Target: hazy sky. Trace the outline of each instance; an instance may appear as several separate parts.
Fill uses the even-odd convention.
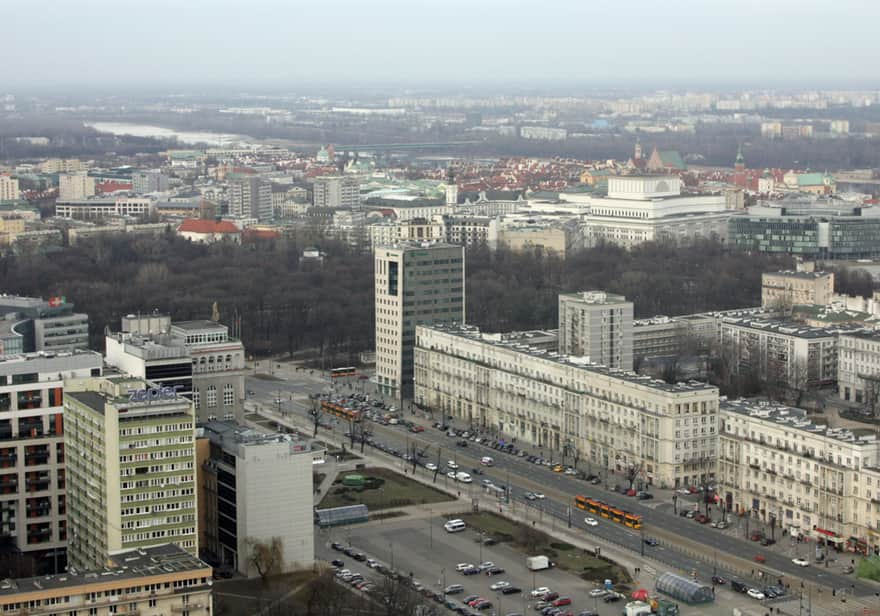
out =
[[[0,0],[0,58],[5,59],[3,84],[8,88],[130,85],[138,83],[150,86],[212,85],[232,88],[263,85],[292,90],[307,84],[416,86],[502,84],[515,88],[549,84],[581,86],[599,83],[732,83],[826,85],[843,82],[876,82],[880,51],[876,30],[880,11],[879,0],[440,0],[238,0]]]

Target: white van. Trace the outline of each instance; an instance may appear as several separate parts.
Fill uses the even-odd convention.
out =
[[[451,533],[465,531],[466,527],[465,523],[460,519],[451,520],[444,524],[444,528],[446,531]]]
[[[457,472],[455,476],[456,480],[463,483],[472,483],[472,478],[468,473],[464,472]]]
[[[481,464],[487,466],[493,466],[494,462],[493,458],[488,456],[485,456],[481,458]]]

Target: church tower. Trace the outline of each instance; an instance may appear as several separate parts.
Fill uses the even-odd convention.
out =
[[[738,146],[737,155],[735,161],[734,170],[739,173],[743,173],[745,170],[745,163],[744,158],[742,153],[742,149],[741,145]]]
[[[637,161],[637,160],[641,160],[642,156],[642,146],[638,137],[634,147],[634,152],[633,159]]]

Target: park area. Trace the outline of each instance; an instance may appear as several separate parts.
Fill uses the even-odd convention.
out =
[[[464,513],[458,516],[472,529],[498,541],[507,544],[527,556],[546,555],[558,568],[576,575],[587,581],[600,582],[610,578],[616,585],[629,583],[631,579],[627,571],[615,563],[603,557],[597,557],[591,552],[554,538],[541,531],[490,512]]]
[[[453,500],[452,497],[441,491],[425,485],[389,469],[381,468],[367,468],[352,472],[343,472],[338,475],[317,508],[325,509],[360,504],[365,504],[370,512],[386,509],[436,503]],[[361,480],[351,479],[359,476]]]

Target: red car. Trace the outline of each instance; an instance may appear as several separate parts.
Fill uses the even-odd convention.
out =
[[[572,604],[571,598],[567,597],[560,597],[551,603],[555,607],[560,607]]]
[[[424,427],[423,427],[419,425],[416,425],[412,427],[411,431],[414,433],[419,433],[424,431]]]
[[[481,597],[468,602],[469,606],[473,607],[477,604],[486,601],[486,599]]]

